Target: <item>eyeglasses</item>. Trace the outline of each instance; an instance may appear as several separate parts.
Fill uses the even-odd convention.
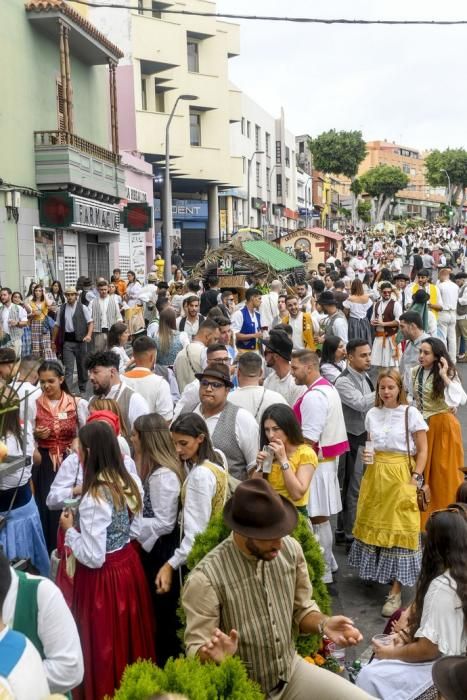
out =
[[[207,388],[209,387],[215,389],[220,389],[224,387],[225,389],[225,384],[222,382],[210,381],[205,379],[201,379],[203,380],[200,380],[200,386]]]
[[[227,356],[227,357],[220,358],[216,358],[211,360],[208,360],[208,365],[211,363],[219,363],[231,365],[231,358]]]

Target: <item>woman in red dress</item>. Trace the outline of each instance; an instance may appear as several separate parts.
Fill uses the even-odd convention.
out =
[[[70,548],[76,561],[76,571],[74,579],[73,610],[80,634],[85,664],[84,680],[76,696],[85,700],[100,700],[106,695],[112,696],[118,687],[125,667],[139,659],[155,659],[153,620],[149,589],[138,553],[131,541],[139,535],[142,521],[142,487],[139,478],[126,470],[115,435],[109,425],[97,420],[79,431],[79,458],[84,467],[82,495],[75,523],[73,512],[65,510],[61,515],[60,524],[65,533],[65,544]]]

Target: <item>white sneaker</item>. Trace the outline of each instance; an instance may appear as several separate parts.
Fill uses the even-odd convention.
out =
[[[385,603],[382,608],[381,613],[383,617],[390,617],[401,607],[402,603],[401,598],[401,593],[397,594],[388,595]]]

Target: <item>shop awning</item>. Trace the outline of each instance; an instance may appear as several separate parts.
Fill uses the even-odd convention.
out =
[[[292,256],[284,252],[275,246],[265,241],[246,241],[242,243],[243,249],[251,256],[268,265],[277,271],[287,270],[291,270],[296,268],[303,267],[303,263]]]
[[[323,228],[317,227],[312,227],[314,228],[304,229],[307,230],[318,235],[319,235],[338,241],[344,240],[342,235]]]

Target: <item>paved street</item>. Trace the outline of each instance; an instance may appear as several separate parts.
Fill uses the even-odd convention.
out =
[[[344,547],[335,547],[335,555],[339,565],[337,584],[338,596],[333,598],[333,613],[344,613],[352,618],[364,636],[364,641],[355,649],[348,651],[347,659],[352,660],[357,657],[365,650],[374,634],[382,632],[385,625],[385,619],[381,616],[380,611],[389,587],[377,584],[366,585],[358,579],[355,571],[348,566]],[[461,423],[464,443],[464,450],[467,450],[467,407],[461,407],[458,413],[458,417]],[[411,600],[413,593],[413,588],[404,588],[402,596],[404,604],[408,604]],[[463,385],[467,386],[467,365],[458,364]]]

